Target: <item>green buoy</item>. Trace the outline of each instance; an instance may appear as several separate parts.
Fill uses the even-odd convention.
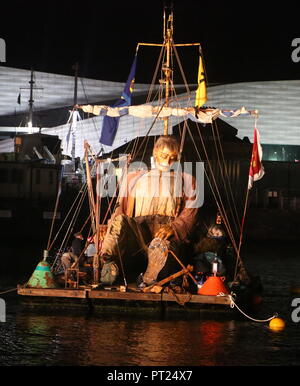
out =
[[[38,263],[38,264],[33,273],[26,286],[28,287],[37,288],[57,288],[54,277],[50,269],[50,266],[46,259],[48,255],[48,251],[44,251],[44,259]]]

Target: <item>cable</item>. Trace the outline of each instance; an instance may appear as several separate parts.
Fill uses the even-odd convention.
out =
[[[0,291],[0,295],[10,292],[18,290],[16,289],[18,288],[14,288],[12,289],[1,292]]]
[[[265,319],[261,319],[263,320],[253,318],[248,315],[238,307],[238,306],[235,302],[233,296],[235,294],[229,295],[227,295],[222,292],[221,292],[216,296],[227,296],[230,298],[231,304],[230,302],[230,307],[232,308],[236,307],[242,314],[251,320],[257,322],[267,322],[277,317],[278,315],[278,313],[275,313],[272,317]]]

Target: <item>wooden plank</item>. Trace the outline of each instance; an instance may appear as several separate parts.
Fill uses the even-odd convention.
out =
[[[34,296],[56,297],[78,298],[86,298],[86,290],[70,289],[54,289],[34,288],[18,287],[17,291],[19,295]]]
[[[101,290],[94,290],[89,292],[88,297],[92,299],[108,299],[123,300],[154,301],[161,301],[161,295],[159,294],[153,293],[131,292],[121,292],[117,291]]]
[[[92,299],[112,299],[121,300],[154,301],[158,302],[163,301],[170,301],[174,302],[178,301],[183,302],[187,302],[203,304],[213,304],[230,305],[230,300],[229,296],[216,296],[200,295],[182,294],[178,294],[174,295],[169,293],[155,294],[157,293],[131,292],[108,291],[98,290],[90,291],[88,297]]]
[[[191,299],[190,300],[191,303],[210,304],[217,304],[230,305],[231,303],[230,297],[227,295],[223,296],[203,295],[192,295]]]

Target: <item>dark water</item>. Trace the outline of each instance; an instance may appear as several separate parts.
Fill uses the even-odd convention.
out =
[[[6,323],[0,323],[0,365],[5,366],[34,366],[38,365],[59,366],[65,365],[80,366],[90,365],[99,366],[242,366],[294,366],[300,364],[300,324],[292,321],[291,314],[294,309],[291,305],[292,299],[300,296],[291,292],[291,286],[298,283],[300,288],[300,255],[296,246],[283,244],[276,245],[272,242],[263,244],[254,243],[243,248],[246,266],[253,272],[261,275],[264,288],[264,296],[261,308],[257,314],[251,315],[258,319],[267,319],[276,312],[286,323],[285,330],[278,332],[270,330],[268,322],[262,323],[253,321],[242,315],[213,314],[187,318],[174,315],[166,318],[119,315],[88,315],[83,312],[74,314],[66,309],[61,312],[37,312],[24,309],[14,293],[0,294],[1,298],[6,300]],[[1,262],[0,288],[4,289],[11,288],[30,274],[40,259],[39,251],[40,245],[23,245],[20,253],[20,247],[15,245],[3,248],[2,260],[4,255],[10,257],[10,264]],[[36,261],[31,262],[31,266],[26,268],[26,257],[32,252],[36,254]]]

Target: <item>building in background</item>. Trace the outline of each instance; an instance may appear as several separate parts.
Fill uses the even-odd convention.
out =
[[[269,233],[272,233],[271,221],[280,222],[286,233],[292,233],[294,229],[288,215],[300,212],[300,164],[300,116],[298,112],[300,101],[300,81],[285,81],[249,82],[209,86],[207,106],[232,110],[245,106],[249,110],[258,109],[259,117],[256,123],[260,133],[263,150],[263,161],[265,169],[265,176],[254,184],[250,194],[249,205],[257,210],[256,214],[267,217],[265,223],[270,223]],[[29,82],[31,71],[14,69],[0,65],[0,139],[0,146],[3,161],[6,146],[15,147],[15,153],[18,153],[19,138],[25,138],[20,135],[25,129],[29,133],[37,132],[41,135],[52,137],[60,141],[61,159],[68,158],[69,162],[72,158],[82,159],[84,152],[84,140],[88,141],[95,155],[106,154],[113,150],[123,152],[130,144],[133,139],[144,136],[152,124],[153,118],[138,119],[129,115],[121,117],[118,131],[113,146],[109,147],[99,143],[103,117],[90,115],[79,111],[75,129],[70,117],[74,100],[74,77],[38,72],[34,72],[34,102],[32,127],[25,127],[28,113],[28,102],[30,95]],[[84,79],[80,79],[78,86],[78,104],[87,104],[110,105],[119,97],[124,87],[124,83]],[[247,152],[253,139],[254,119],[248,117],[228,118],[221,117],[221,121],[225,122],[228,126],[237,130],[234,136],[244,145],[248,143]],[[247,179],[248,161],[233,156],[234,151],[229,142],[224,141],[225,146],[229,146],[228,163],[233,178]],[[133,104],[139,104],[146,99],[149,86],[136,83],[133,96]],[[40,154],[44,161],[39,158],[36,152],[23,151],[24,157],[36,157],[41,170],[50,167],[49,156]],[[10,170],[11,181],[21,180],[20,173]],[[170,124],[174,127],[181,123],[180,117],[176,117]],[[162,131],[158,124],[156,132],[152,132],[153,137],[159,135]],[[0,180],[8,178],[6,172],[0,171]],[[178,88],[178,93],[184,92],[181,84]],[[235,150],[239,145],[235,140]],[[299,215],[295,215],[295,224]],[[281,217],[275,218],[279,212]],[[9,162],[16,162],[12,158]],[[185,97],[182,93],[179,97]]]

